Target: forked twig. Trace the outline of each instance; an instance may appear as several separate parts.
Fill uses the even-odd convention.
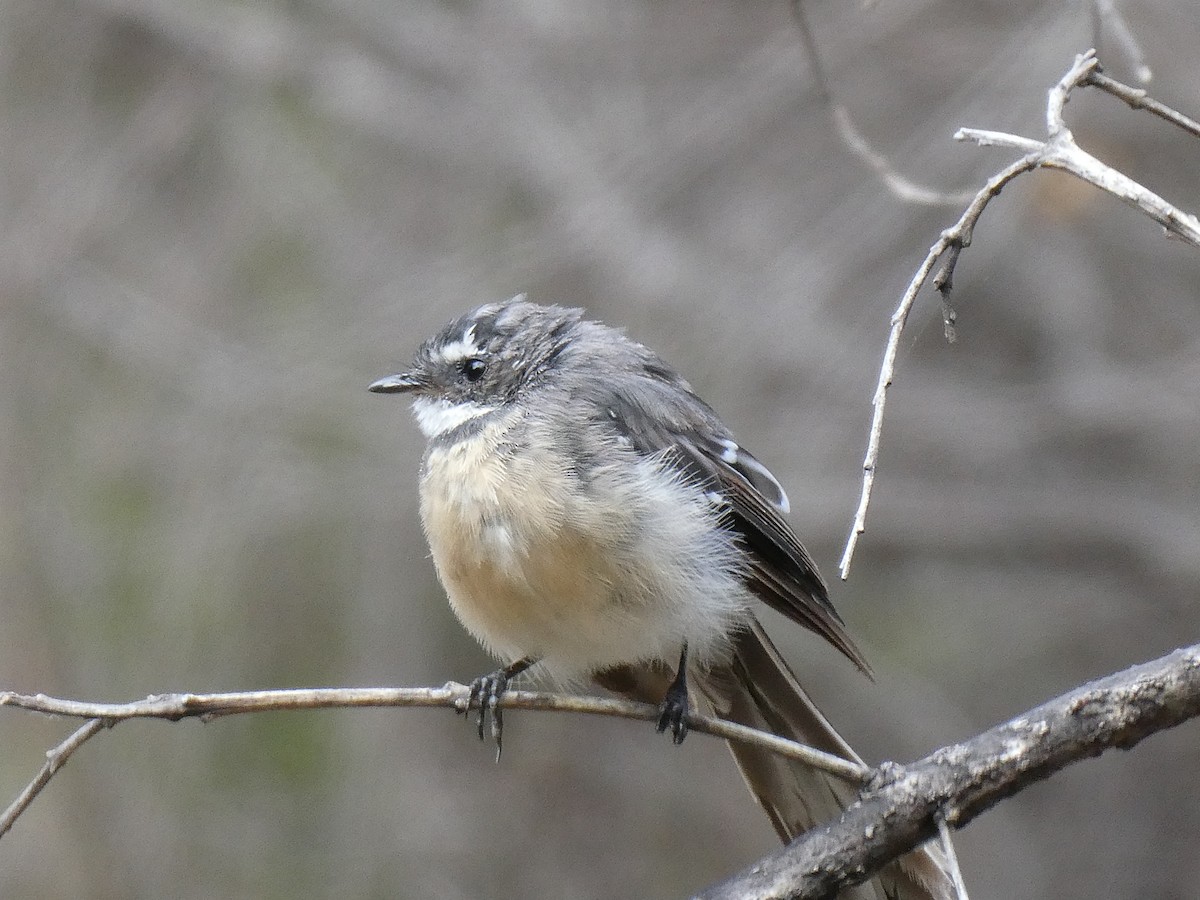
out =
[[[889,334],[873,400],[873,412],[863,466],[864,476],[859,502],[840,565],[841,578],[847,579],[859,538],[864,532],[876,473],[887,392],[893,381],[900,338],[917,295],[937,268],[934,285],[941,295],[947,337],[953,340],[954,314],[949,302],[954,272],[962,250],[970,245],[975,226],[987,206],[1013,178],[1035,169],[1048,168],[1065,171],[1108,193],[1162,225],[1168,234],[1200,248],[1200,222],[1195,215],[1181,211],[1158,195],[1079,148],[1062,114],[1074,88],[1091,85],[1120,99],[1137,109],[1144,109],[1194,135],[1200,137],[1200,124],[1147,96],[1144,92],[1101,75],[1094,50],[1077,56],[1073,65],[1047,95],[1047,138],[1041,141],[1001,132],[962,128],[954,135],[956,140],[1016,149],[1024,155],[987,180],[955,224],[941,234],[916,271],[891,318]]]

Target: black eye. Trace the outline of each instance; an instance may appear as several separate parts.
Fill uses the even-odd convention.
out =
[[[468,358],[461,365],[461,370],[465,378],[470,382],[476,382],[482,377],[486,370],[486,365],[483,360],[476,358]]]

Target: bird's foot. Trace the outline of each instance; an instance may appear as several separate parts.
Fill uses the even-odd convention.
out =
[[[533,665],[537,661],[527,657],[495,671],[477,678],[470,683],[467,700],[456,707],[457,712],[468,715],[473,708],[477,708],[479,712],[476,724],[478,737],[483,741],[490,716],[490,734],[496,745],[498,761],[502,748],[503,724],[503,712],[499,704],[508,687],[510,681]]]
[[[508,687],[509,677],[504,669],[500,669],[472,680],[465,704],[458,705],[457,712],[468,715],[472,709],[478,709],[478,716],[476,721],[477,735],[482,742],[485,738],[485,730],[490,720],[490,734],[496,745],[498,759],[502,748],[503,721],[502,710],[498,704]]]
[[[687,717],[689,709],[689,694],[686,676],[687,654],[687,644],[684,643],[675,677],[667,691],[660,709],[660,714],[657,726],[658,734],[670,730],[674,744],[681,744],[688,733]]]

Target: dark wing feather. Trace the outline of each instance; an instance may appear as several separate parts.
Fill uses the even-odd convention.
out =
[[[715,455],[705,446],[684,439],[679,448],[708,471],[707,485],[715,484],[730,509],[730,526],[738,532],[750,552],[751,563],[747,581],[752,590],[772,608],[823,637],[850,659],[860,670],[869,675],[869,665],[846,631],[844,624],[829,599],[827,588],[813,561],[777,508],[767,502],[763,495],[739,469],[725,462],[724,454]],[[744,449],[738,448],[738,458],[751,456]],[[766,471],[756,459],[753,464]]]
[[[825,638],[868,676],[871,670],[828,598],[828,590],[812,559],[782,515],[788,501],[776,479],[756,458],[736,444],[715,413],[678,378],[668,381],[657,371],[645,375],[607,382],[591,397],[605,413],[604,418],[642,454],[659,454],[705,490],[716,493],[727,508],[726,525],[737,533],[750,557],[745,579],[751,590],[772,608]]]

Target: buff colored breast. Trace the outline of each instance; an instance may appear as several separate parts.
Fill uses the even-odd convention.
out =
[[[421,514],[437,570],[456,614],[467,628],[497,656],[509,660],[529,655],[559,659],[569,669],[589,669],[601,656],[627,654],[629,641],[621,634],[630,618],[614,586],[619,583],[621,523],[593,521],[571,475],[556,470],[549,460],[523,452],[518,463],[501,450],[506,428],[501,424],[489,424],[474,438],[429,451],[421,486]]]

